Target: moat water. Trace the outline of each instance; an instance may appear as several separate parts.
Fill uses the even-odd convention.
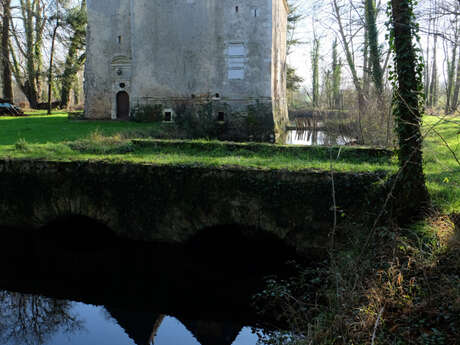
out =
[[[338,145],[341,146],[349,144],[352,141],[350,137],[341,135],[332,135],[332,134],[322,130],[291,130],[287,132],[286,144],[291,145],[316,146],[314,145],[327,146],[334,146]]]
[[[21,344],[32,345],[99,344],[216,345],[256,345],[258,338],[252,330],[276,327],[274,315],[260,315],[253,301],[253,295],[265,288],[265,277],[272,275],[289,275],[290,267],[286,262],[298,259],[293,252],[269,236],[255,232],[248,237],[246,229],[230,226],[204,230],[201,234],[184,245],[149,243],[118,238],[103,226],[95,227],[89,219],[65,219],[40,230],[18,229],[1,229],[0,254],[0,343],[7,345]]]

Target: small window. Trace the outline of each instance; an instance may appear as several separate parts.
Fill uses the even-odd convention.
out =
[[[220,94],[218,93],[216,93],[215,96],[215,98],[220,98]]]
[[[244,71],[246,59],[246,51],[245,47],[243,43],[230,43],[228,47],[228,79],[231,80],[240,79],[244,79]]]
[[[120,88],[124,89],[126,86],[126,84],[124,83],[120,83],[119,86]]]
[[[118,44],[121,44],[122,42],[122,36],[118,36]]]
[[[195,94],[191,94],[191,98],[193,99],[197,97],[196,96]]]
[[[245,56],[246,54],[245,48],[243,44],[244,43],[230,43],[228,47],[228,54],[230,57],[234,57]]]
[[[229,69],[228,72],[228,79],[233,80],[240,80],[244,79],[245,75],[244,69],[242,68],[237,68],[233,69]]]
[[[258,13],[258,10],[256,9],[254,9],[254,17],[257,17]]]
[[[225,113],[223,112],[218,112],[218,116],[217,120],[220,122],[223,122],[225,119]]]
[[[164,121],[167,122],[171,122],[172,120],[172,112],[167,111],[167,112],[164,113]]]
[[[235,8],[235,12],[238,13],[239,12],[239,8],[237,5]]]

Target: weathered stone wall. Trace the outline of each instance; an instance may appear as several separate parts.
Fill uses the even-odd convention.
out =
[[[125,91],[129,94],[131,107],[160,104],[166,109],[174,109],[174,103],[197,99],[198,103],[204,99],[229,106],[231,110],[225,114],[225,121],[233,122],[232,113],[246,113],[248,105],[259,103],[271,104],[278,119],[284,117],[285,57],[286,6],[283,0],[228,0],[224,1],[210,0],[133,0],[129,1],[113,0],[88,0],[89,19],[88,32],[88,59],[86,65],[86,116],[90,118],[117,118],[116,97],[118,92]],[[272,21],[277,21],[275,28]]]
[[[88,0],[87,5],[88,9],[87,56],[85,72],[85,95],[86,117],[97,119],[98,118],[111,118],[112,114],[113,103],[115,99],[115,93],[114,86],[118,80],[117,69],[113,68],[112,61],[118,57],[124,57],[130,60],[131,56],[130,13],[130,1],[124,0]]]
[[[270,98],[270,69],[271,37],[271,6],[267,7],[267,0],[231,1],[201,0],[173,0],[147,1],[134,1],[133,10],[133,43],[132,48],[135,65],[133,71],[133,88],[134,98],[147,98],[158,99],[181,98],[190,99],[191,95],[214,95],[218,93],[223,101],[239,101],[254,98]],[[229,45],[242,43],[244,48],[241,59],[244,65],[244,79],[228,79]],[[257,16],[253,13],[258,8]]]
[[[0,226],[15,226],[40,227],[59,217],[70,215],[83,215],[102,222],[118,234],[129,238],[182,244],[203,229],[223,225],[240,225],[257,228],[271,233],[303,252],[326,247],[332,221],[331,178],[329,173],[308,171],[294,172],[282,170],[267,171],[255,169],[141,165],[119,163],[113,164],[98,162],[57,162],[18,160],[0,160]],[[371,174],[357,174],[335,173],[336,202],[345,212],[362,207],[379,176]]]

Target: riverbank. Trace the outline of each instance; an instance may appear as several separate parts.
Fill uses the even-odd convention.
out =
[[[425,117],[423,132],[425,137],[424,150],[426,179],[433,203],[433,208],[424,221],[404,229],[391,221],[391,215],[382,211],[373,214],[367,210],[359,217],[347,220],[332,229],[330,233],[329,261],[314,269],[300,265],[298,273],[289,280],[273,279],[269,281],[265,290],[257,296],[256,305],[264,312],[281,310],[280,320],[291,325],[290,330],[260,334],[266,343],[335,345],[364,344],[392,345],[397,344],[459,344],[460,313],[460,164],[457,160],[460,155],[460,118],[452,116],[443,118],[431,116]]]
[[[332,166],[337,171],[366,172],[385,171],[393,174],[397,169],[397,158],[384,150],[353,147],[336,148],[331,151],[328,147],[307,147],[246,143],[237,144],[206,140],[166,140],[172,124],[107,121],[91,121],[69,120],[66,112],[59,112],[49,116],[34,111],[28,118],[0,117],[0,158],[41,159],[62,161],[85,160],[101,160],[111,162],[129,162],[139,164],[225,166],[229,165],[260,169],[283,169],[294,170],[311,169],[330,170]],[[424,154],[427,183],[435,208],[445,214],[460,213],[460,189],[459,166],[456,160],[460,155],[460,147],[458,133],[460,119],[454,117],[442,118],[426,115],[424,124],[425,140]]]

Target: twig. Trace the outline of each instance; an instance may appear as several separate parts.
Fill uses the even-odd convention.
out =
[[[445,145],[451,153],[458,164],[460,167],[460,162],[455,153],[450,147],[446,140],[433,128],[432,131],[439,136],[444,143]]]
[[[375,324],[373,333],[372,338],[371,345],[374,345],[375,343],[376,332],[377,330],[380,319],[384,311],[385,306],[384,308],[383,306],[379,313]]]

